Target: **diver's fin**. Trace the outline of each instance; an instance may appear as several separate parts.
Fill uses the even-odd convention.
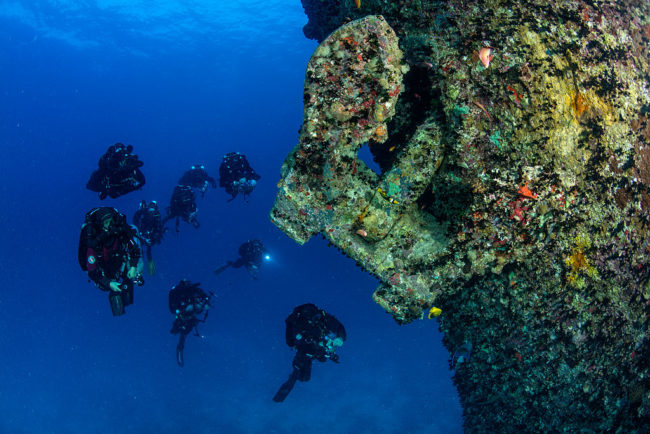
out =
[[[231,261],[229,261],[227,262],[218,268],[214,271],[214,274],[217,275],[221,273],[229,267],[232,266],[233,262]]]
[[[184,344],[187,333],[181,333],[179,337],[179,341],[176,348],[176,354],[177,362],[180,367],[184,367],[184,360],[183,356]]]
[[[296,382],[297,378],[297,372],[295,369],[291,374],[286,382],[282,384],[282,385],[273,398],[273,402],[283,402],[293,388]]]
[[[183,353],[183,349],[178,347],[177,346],[176,352],[177,362],[180,367],[182,367],[184,366]]]
[[[124,306],[124,301],[122,297],[119,293],[112,293],[112,291],[109,295],[109,300],[113,316],[120,316],[125,313]]]
[[[153,259],[147,261],[147,265],[149,274],[152,276],[154,275],[156,270],[155,263],[153,260]]]

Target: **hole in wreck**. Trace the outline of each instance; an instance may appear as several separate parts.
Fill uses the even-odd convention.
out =
[[[365,163],[367,167],[374,171],[378,176],[381,176],[382,172],[381,168],[378,163],[374,159],[374,157],[370,149],[370,147],[367,142],[366,144],[362,146],[359,150],[357,154],[357,158],[358,158]]]
[[[435,75],[434,70],[422,63],[412,64],[409,71],[403,78],[404,89],[397,100],[395,116],[387,123],[388,137],[385,143],[381,143],[370,140],[370,150],[373,156],[373,160],[381,169],[380,173],[389,170],[401,150],[408,142],[420,125],[430,118],[443,119],[443,107],[441,101],[441,90],[434,84],[439,81]]]
[[[457,177],[453,175],[453,171],[445,171],[441,168],[442,173],[438,173],[431,184],[417,201],[418,206],[425,210],[435,218],[439,223],[448,225],[447,229],[449,233],[454,233],[458,230],[467,211],[473,203],[474,199],[471,185],[462,181]]]

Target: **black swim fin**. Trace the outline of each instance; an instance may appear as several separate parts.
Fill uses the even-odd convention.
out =
[[[296,370],[294,370],[287,381],[284,383],[282,385],[273,398],[273,402],[283,402],[293,388],[297,380],[298,375]]]
[[[146,246],[146,252],[147,266],[149,274],[153,276],[155,273],[156,269],[154,261],[152,255],[152,249],[150,245]]]
[[[221,273],[233,264],[233,261],[229,261],[227,262],[215,270],[214,273],[215,275],[219,275]]]
[[[186,333],[181,333],[179,337],[179,341],[176,348],[176,352],[177,362],[180,367],[184,367],[184,360],[183,355],[184,345],[185,339],[187,335]]]
[[[122,316],[125,312],[124,305],[124,301],[121,295],[122,294],[110,292],[109,295],[109,300],[113,316]]]

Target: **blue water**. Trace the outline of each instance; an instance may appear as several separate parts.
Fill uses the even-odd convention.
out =
[[[461,411],[435,321],[420,321],[400,328],[370,297],[378,282],[317,238],[300,247],[268,221],[282,162],[297,141],[302,114],[303,71],[316,43],[305,39],[301,30],[307,19],[298,0],[234,1],[50,1],[0,1],[0,222],[2,230],[0,249],[0,433],[449,433],[461,431]],[[98,204],[115,206],[131,218],[141,198],[167,204],[176,181],[191,164],[203,163],[215,178],[222,154],[231,151],[242,151],[262,177],[248,204],[239,199],[227,204],[224,190],[210,190],[198,203],[199,231],[184,223],[178,236],[171,231],[154,251],[158,272],[136,291],[134,303],[123,317],[112,318],[106,296],[90,283],[77,264],[77,244],[84,213]],[[277,405],[270,399],[289,373],[293,352],[284,344],[284,320],[294,306],[311,301],[335,315],[347,328],[348,340],[339,352],[342,363],[315,363],[310,383],[298,383],[285,402]],[[175,364],[176,337],[168,334],[173,319],[167,308],[167,292],[181,277],[196,281],[219,296],[206,324],[199,328],[204,337],[187,337],[184,369]],[[117,141],[133,145],[142,161],[147,183],[143,190],[102,202],[84,186],[100,155]],[[228,270],[218,277],[211,274],[215,266],[235,256],[238,245],[250,237],[260,237],[274,256],[255,282],[242,270]]]

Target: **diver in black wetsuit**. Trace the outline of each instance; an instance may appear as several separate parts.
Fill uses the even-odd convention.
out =
[[[130,145],[126,146],[121,143],[117,143],[108,148],[107,152],[101,157],[98,163],[99,168],[92,173],[86,187],[90,190],[99,193],[100,200],[104,199],[108,196],[115,198],[139,189],[143,187],[145,183],[145,178],[140,169],[143,164],[133,152],[133,147]]]
[[[259,270],[264,259],[269,259],[269,256],[265,247],[259,239],[252,239],[240,245],[238,252],[240,257],[233,261],[231,259],[214,271],[215,274],[219,274],[229,267],[236,268],[245,267],[253,279],[257,279]]]
[[[232,152],[224,155],[219,171],[220,180],[219,185],[225,189],[227,193],[233,196],[228,201],[233,201],[240,192],[246,201],[247,195],[250,195],[255,188],[257,183],[261,176],[254,171],[248,162],[246,156],[237,152]]]
[[[181,219],[191,224],[194,228],[198,228],[200,224],[196,218],[197,207],[194,193],[191,186],[177,185],[174,189],[170,203],[170,206],[166,208],[167,214],[162,224],[173,218],[176,218],[176,232],[179,232],[179,221]]]
[[[346,332],[343,325],[332,315],[310,303],[296,307],[286,319],[286,333],[285,337],[287,345],[293,348],[297,351],[292,363],[293,370],[288,379],[280,388],[273,398],[275,402],[283,402],[293,388],[296,381],[306,382],[310,379],[313,359],[323,362],[329,359],[338,364],[339,357],[335,352],[337,348],[341,346],[346,339]]]
[[[209,185],[216,189],[217,185],[215,179],[209,176],[203,165],[193,165],[189,170],[185,172],[178,182],[179,185],[189,186],[196,189],[201,192],[201,197],[203,197]]]
[[[156,201],[148,203],[143,200],[140,204],[138,209],[133,217],[133,223],[138,229],[140,238],[143,242],[149,272],[152,276],[155,272],[155,264],[152,257],[152,246],[160,243],[167,228],[164,225],[160,211]]]
[[[126,217],[114,208],[110,207],[95,208],[87,213],[81,231],[78,249],[78,259],[82,270],[87,271],[89,278],[103,291],[108,292],[111,309],[114,316],[124,315],[124,307],[133,303],[134,284],[143,285],[144,281],[142,277],[140,247],[138,242],[136,229],[126,224]]]
[[[175,315],[175,319],[170,333],[175,334],[179,334],[179,341],[177,345],[176,352],[177,362],[180,367],[184,366],[183,350],[186,337],[193,329],[198,337],[200,336],[197,329],[197,325],[204,322],[207,318],[211,295],[209,295],[199,287],[200,283],[192,283],[187,280],[183,279],[169,291],[169,308],[171,313]],[[198,317],[203,314],[202,320]]]

